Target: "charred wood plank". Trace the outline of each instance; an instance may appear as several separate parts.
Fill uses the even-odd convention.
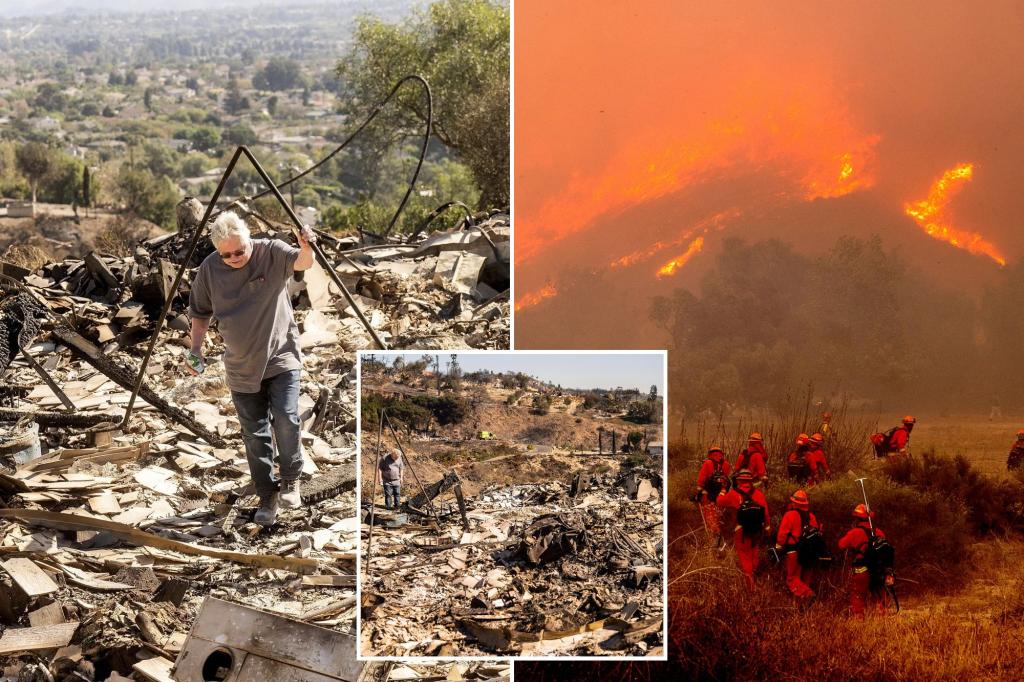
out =
[[[98,283],[103,284],[109,289],[118,289],[121,285],[120,281],[96,253],[90,251],[85,257],[85,263],[90,273]]]
[[[0,408],[0,421],[15,422],[26,418],[36,422],[42,427],[67,427],[84,428],[103,423],[117,424],[121,419],[120,415],[95,413],[93,414],[76,412],[72,413],[45,411],[22,410],[10,408]]]

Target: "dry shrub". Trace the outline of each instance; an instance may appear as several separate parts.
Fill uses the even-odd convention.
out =
[[[795,447],[795,437],[801,433],[812,434],[820,429],[822,411],[832,412],[831,432],[824,445],[828,463],[833,472],[841,472],[863,469],[874,459],[868,437],[875,431],[876,418],[854,414],[847,396],[830,403],[820,403],[814,399],[813,385],[799,391],[790,391],[776,409],[765,409],[743,418],[726,420],[723,414],[713,415],[702,413],[690,422],[684,422],[679,447],[682,458],[697,466],[711,445],[723,447],[731,463],[747,445],[749,434],[756,431],[762,434],[768,458],[766,463],[770,477],[777,481],[786,479],[786,458]]]
[[[8,246],[2,259],[7,262],[24,268],[33,271],[50,262],[53,260],[50,253],[36,245],[21,243],[15,243]]]
[[[956,585],[963,575],[961,569],[966,558],[965,548],[972,540],[962,504],[935,491],[922,492],[893,482],[882,476],[877,476],[865,482],[871,508],[876,513],[875,521],[896,549],[896,571],[898,576],[915,581],[902,586],[908,593],[921,590],[920,586],[939,585],[947,589]],[[808,489],[811,509],[821,523],[827,541],[834,554],[835,571],[843,567],[843,558],[838,549],[838,539],[852,526],[851,510],[864,500],[860,486],[852,477],[841,477]],[[773,486],[766,493],[776,530],[788,499],[793,491],[793,486]],[[829,578],[835,583],[841,582],[839,573]]]
[[[97,234],[94,241],[97,250],[116,257],[129,257],[133,255],[138,244],[148,238],[150,225],[131,214],[117,215],[101,230]]]
[[[997,617],[956,613],[941,608],[908,610],[899,616],[858,621],[849,618],[842,592],[803,611],[780,587],[778,579],[762,580],[754,593],[748,593],[732,564],[707,551],[697,536],[676,537],[670,557],[668,662],[521,662],[516,664],[516,678],[522,682],[607,679],[642,682],[669,679],[719,680],[827,680],[1016,679],[1019,663],[1016,647],[1006,645],[1024,636],[1024,623],[1017,612],[1008,610]]]
[[[948,457],[937,454],[933,451],[927,451],[920,456],[895,458],[885,463],[885,471],[892,480],[920,491],[931,492],[957,500],[967,509],[967,518],[974,531],[981,534],[1004,533],[1011,532],[1024,533],[1024,485],[1018,480],[999,480],[982,474],[963,456]]]

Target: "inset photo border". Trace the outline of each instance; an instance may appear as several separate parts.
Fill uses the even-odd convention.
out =
[[[357,547],[358,655],[360,660],[435,661],[439,659],[596,660],[667,660],[667,355],[665,351],[360,351],[358,359],[357,496],[360,530]]]

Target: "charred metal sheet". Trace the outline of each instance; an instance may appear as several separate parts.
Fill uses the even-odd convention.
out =
[[[532,566],[556,560],[567,555],[575,554],[587,546],[587,535],[584,527],[573,525],[563,514],[547,514],[539,517],[524,530],[519,552]]]
[[[272,679],[276,682],[354,682],[359,679],[363,664],[357,660],[355,637],[246,606],[208,597],[204,602],[172,671],[175,680],[182,682],[202,682],[213,679],[229,682],[243,682]]]

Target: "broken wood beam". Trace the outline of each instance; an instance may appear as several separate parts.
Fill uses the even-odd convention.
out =
[[[45,411],[25,410],[9,408],[0,408],[0,421],[18,421],[25,418],[29,418],[44,427],[88,427],[103,423],[116,424],[120,419],[119,415],[100,413],[93,414],[87,413],[71,413],[52,411]]]
[[[23,357],[30,366],[43,380],[50,389],[58,398],[65,407],[70,410],[74,410],[77,408],[67,395],[53,379],[49,374],[31,355],[23,346],[20,350]]]
[[[0,509],[0,518],[16,519],[25,523],[64,531],[97,530],[106,531],[121,540],[139,546],[148,546],[193,555],[204,556],[257,567],[283,569],[307,575],[319,568],[320,562],[316,560],[265,554],[253,554],[217,549],[169,539],[119,523],[75,514],[25,509]]]
[[[137,378],[134,372],[106,357],[99,348],[65,324],[58,324],[52,332],[77,355],[126,390],[134,390]],[[212,432],[183,410],[170,404],[143,383],[140,388],[139,395],[161,413],[212,445],[219,447],[226,447],[226,441],[218,435]]]

